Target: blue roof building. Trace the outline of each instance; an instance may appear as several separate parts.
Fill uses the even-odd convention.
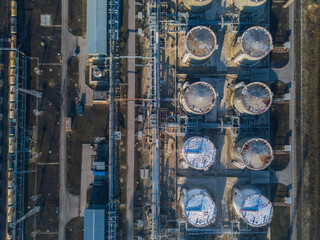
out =
[[[107,52],[107,0],[87,0],[87,54],[106,54]]]
[[[85,209],[84,214],[84,240],[104,240],[105,238],[105,209]]]

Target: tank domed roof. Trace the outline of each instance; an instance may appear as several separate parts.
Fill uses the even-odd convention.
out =
[[[209,56],[214,52],[217,47],[216,40],[217,42],[216,37],[214,33],[210,28],[203,26],[198,26],[193,28],[187,33],[186,40],[187,51],[191,54],[197,57],[201,58],[205,58]]]
[[[216,149],[214,145],[210,140],[203,137],[191,137],[184,142],[182,153],[183,157],[189,166],[190,166],[196,169],[201,170],[205,169],[211,166],[214,162],[216,158]]]
[[[267,55],[272,49],[272,37],[268,30],[262,27],[258,26],[255,26],[248,29],[244,32],[242,36],[241,43],[242,50],[243,52],[251,57],[259,59]]]
[[[208,192],[202,189],[195,188],[188,191],[187,192],[182,201],[183,210],[186,217],[189,223],[197,227],[203,227],[207,226],[215,221],[216,215],[216,204],[210,196]]]
[[[199,82],[192,84],[185,88],[182,95],[181,102],[186,111],[196,114],[203,114],[207,113],[212,110],[215,104],[216,100],[216,93],[213,87],[209,84],[205,82]]]

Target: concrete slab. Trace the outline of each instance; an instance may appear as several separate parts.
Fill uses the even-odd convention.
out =
[[[94,179],[93,173],[91,170],[92,160],[92,156],[95,155],[95,150],[91,149],[90,144],[82,144],[82,159],[81,176],[81,180],[80,201],[80,216],[84,216],[84,211],[86,207],[87,199],[87,191],[91,183],[93,183]]]

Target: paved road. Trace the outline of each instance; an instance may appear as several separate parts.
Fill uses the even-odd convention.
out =
[[[67,170],[66,165],[66,155],[67,151],[66,146],[66,134],[65,127],[67,111],[67,61],[69,57],[73,55],[76,45],[76,38],[69,33],[68,28],[68,0],[62,0],[62,32],[61,41],[62,69],[61,99],[62,103],[61,109],[60,130],[60,170],[59,168],[60,176],[59,205],[60,205],[59,220],[59,240],[65,240],[65,226],[68,221],[72,218],[79,215],[79,196],[74,196],[66,192],[66,174]]]
[[[135,101],[128,101],[127,106],[127,169],[126,192],[126,200],[127,198],[126,206],[127,236],[127,240],[133,240],[133,229],[134,195],[134,173],[135,153],[134,149],[135,141]],[[135,56],[135,0],[129,0],[128,7],[128,29],[129,33],[128,38],[128,56]],[[127,69],[128,73],[127,77],[128,85],[128,90],[127,97],[130,99],[135,98],[135,59],[128,59],[128,64]]]
[[[296,125],[295,121],[296,117],[296,101],[295,94],[296,92],[295,71],[296,58],[295,53],[295,28],[294,24],[295,16],[295,2],[290,5],[289,10],[289,27],[291,30],[291,34],[290,39],[291,47],[289,53],[289,62],[284,68],[280,69],[274,70],[279,80],[280,80],[286,83],[291,83],[291,87],[290,90],[291,96],[289,118],[289,127],[292,131],[292,136],[290,140],[290,143],[292,147],[292,150],[290,154],[290,161],[288,167],[282,171],[277,172],[276,175],[280,183],[287,185],[292,184],[292,188],[290,190],[290,195],[292,200],[292,204],[290,207],[290,222],[293,222],[293,226],[291,238],[293,240],[297,240],[296,232],[296,228],[295,224],[296,220],[291,218],[293,217],[295,218],[295,201],[297,188],[296,169],[296,148],[295,150],[296,142]]]

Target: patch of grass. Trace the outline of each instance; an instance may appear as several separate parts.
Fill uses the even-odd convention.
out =
[[[69,58],[67,63],[68,65],[68,77],[72,84],[78,83],[79,67],[79,61],[77,57],[74,56]]]
[[[69,31],[75,36],[85,36],[86,32],[86,22],[87,0],[71,0],[73,1],[69,1],[69,17],[68,21]]]
[[[281,171],[285,169],[288,165],[290,161],[290,158],[289,154],[277,154],[279,155],[275,155],[274,159],[269,167],[273,170],[277,171]]]
[[[84,238],[84,218],[82,217],[76,217],[78,218],[74,218],[69,221],[66,227],[66,239],[71,240],[79,240]]]
[[[288,189],[285,185],[281,184],[271,184],[271,198],[270,198],[272,202],[284,202],[284,198],[289,196],[288,193]]]
[[[288,232],[290,225],[290,207],[288,206],[285,207],[281,206],[282,207],[275,206],[273,209],[274,211],[272,220],[271,225],[271,239],[276,240],[287,240]]]

